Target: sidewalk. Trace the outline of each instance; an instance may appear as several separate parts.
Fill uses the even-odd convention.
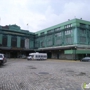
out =
[[[49,61],[54,61],[65,62],[80,62],[80,60],[67,60],[55,59],[46,59]]]

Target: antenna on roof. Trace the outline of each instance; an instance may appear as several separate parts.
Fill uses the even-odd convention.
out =
[[[81,18],[80,18],[81,20],[83,19]]]

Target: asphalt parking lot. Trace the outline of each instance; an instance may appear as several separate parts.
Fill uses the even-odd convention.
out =
[[[0,66],[0,90],[82,90],[82,87],[81,89],[82,84],[86,82],[86,83],[90,83],[90,62],[85,62],[73,61],[69,61],[63,60],[65,61],[55,60],[38,61],[28,61],[25,59],[10,59],[4,66]]]

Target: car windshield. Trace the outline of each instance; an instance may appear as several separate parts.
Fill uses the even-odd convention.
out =
[[[29,57],[33,57],[33,55],[29,55]]]
[[[2,55],[0,55],[0,58],[2,58]]]
[[[83,59],[90,59],[90,57],[86,57]]]

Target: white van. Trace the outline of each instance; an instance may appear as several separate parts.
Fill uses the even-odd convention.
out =
[[[26,58],[29,60],[46,60],[47,58],[47,54],[45,53],[41,53],[35,52],[37,53],[30,53],[28,57]]]

